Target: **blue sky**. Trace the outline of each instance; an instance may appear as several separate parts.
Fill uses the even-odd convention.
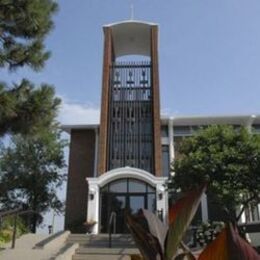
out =
[[[134,13],[135,19],[156,22],[160,27],[160,70],[161,108],[163,112],[171,115],[258,114],[260,110],[259,94],[260,90],[260,0],[217,0],[213,1],[199,0],[131,0],[75,0],[71,1],[59,0],[60,10],[55,19],[55,30],[51,33],[46,42],[47,47],[52,51],[52,56],[43,71],[39,73],[35,73],[27,69],[21,69],[12,74],[1,71],[1,80],[16,81],[26,76],[35,82],[48,82],[56,87],[57,94],[63,97],[65,110],[62,110],[61,120],[67,123],[73,123],[78,120],[87,123],[90,116],[90,123],[98,116],[98,109],[100,104],[103,39],[102,25],[121,20],[129,19],[131,2],[134,6]],[[72,114],[74,112],[80,114],[79,119],[75,119]]]
[[[102,25],[130,18],[130,5],[134,4],[134,19],[158,23],[160,32],[159,48],[161,101],[162,112],[171,115],[207,115],[260,114],[260,0],[254,0],[120,0],[59,0],[60,10],[55,17],[55,28],[46,41],[47,48],[52,51],[52,56],[41,73],[35,73],[28,69],[20,69],[12,74],[1,69],[0,79],[10,82],[17,82],[25,76],[36,83],[46,82],[56,86],[56,92],[63,100],[63,106],[59,117],[62,123],[70,124],[77,123],[93,123],[98,122],[101,90],[101,80],[103,41]]]

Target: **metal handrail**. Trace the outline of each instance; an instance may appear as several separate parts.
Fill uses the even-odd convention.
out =
[[[19,207],[21,208],[11,209],[13,210],[8,210],[1,212],[0,213],[0,220],[5,217],[14,215],[14,222],[12,238],[12,243],[11,248],[14,249],[15,247],[16,236],[17,224],[17,218],[18,216],[30,213],[39,214],[39,213],[33,210],[27,209],[29,210],[23,210],[23,208]],[[0,223],[1,224],[1,220]],[[0,226],[1,229],[1,225]]]
[[[109,243],[108,245],[110,249],[112,246],[112,224],[113,226],[113,232],[115,235],[116,231],[116,212],[112,211],[110,215],[109,221],[109,225],[108,229],[109,233]]]
[[[18,208],[8,210],[0,211],[0,218],[16,214],[18,212],[23,210],[23,209],[22,207],[18,207]]]

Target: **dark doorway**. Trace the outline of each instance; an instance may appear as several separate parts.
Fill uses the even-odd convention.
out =
[[[149,210],[155,213],[156,207],[156,202],[155,189],[147,183],[134,179],[126,178],[128,179],[122,179],[112,182],[105,186],[101,190],[101,222],[100,233],[107,233],[108,229],[109,219],[112,212],[116,212],[116,233],[128,233],[125,221],[125,214],[126,210],[132,214],[136,214],[140,209],[144,208]]]

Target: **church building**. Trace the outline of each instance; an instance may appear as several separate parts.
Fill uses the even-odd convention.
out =
[[[167,223],[168,207],[168,195],[164,185],[170,173],[170,164],[178,155],[178,147],[182,139],[193,134],[199,127],[214,124],[230,124],[236,126],[245,126],[251,128],[255,131],[260,131],[260,116],[188,117],[177,117],[161,118],[160,113],[160,103],[158,39],[158,24],[129,20],[103,26],[104,36],[104,42],[102,88],[100,125],[67,125],[62,128],[71,135],[65,221],[65,229],[69,229],[73,232],[85,232],[83,222],[96,222],[93,233],[107,233],[109,220],[112,213],[116,214],[116,233],[127,233],[124,216],[125,209],[133,214],[144,208],[156,213],[163,221]],[[199,214],[203,222],[214,217],[208,209],[206,194],[202,200]],[[252,217],[259,218],[259,210],[257,215]]]

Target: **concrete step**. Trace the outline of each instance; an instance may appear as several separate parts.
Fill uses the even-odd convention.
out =
[[[108,247],[109,244],[108,241],[95,241],[77,242],[78,241],[70,242],[72,241],[66,243],[74,244],[76,243],[78,244],[82,247]],[[111,245],[112,243],[112,247],[117,247],[121,248],[124,247],[135,248],[136,246],[134,242],[127,242],[113,241],[112,239]]]
[[[88,235],[90,234],[70,234],[68,238],[68,239],[77,240],[101,240],[108,239],[108,234]],[[127,240],[132,240],[132,237],[130,235],[120,234],[112,234],[112,238],[114,239]]]
[[[72,260],[131,260],[131,257],[128,255],[91,255],[85,254],[87,255],[74,255],[72,258]]]
[[[102,247],[104,248],[94,247],[80,247],[76,250],[76,254],[79,255],[88,254],[92,254],[111,255],[117,255],[122,254],[126,255],[133,254],[139,254],[139,250],[135,248],[110,248]]]
[[[95,235],[97,236],[91,235],[76,235],[72,234],[74,235],[70,235],[67,240],[67,243],[77,243],[81,245],[87,245],[91,246],[93,245],[101,247],[103,246],[107,248],[109,239],[108,235]],[[131,237],[128,235],[113,235],[112,238],[112,244],[117,247],[122,247],[127,246],[131,247],[135,246],[135,244]]]
[[[131,259],[130,255],[134,255],[139,254],[139,250],[137,249],[135,244],[130,234],[112,234],[112,248],[109,248],[108,245],[109,238],[108,234],[88,235],[90,234],[70,234],[66,242],[67,243],[76,243],[80,246],[76,249],[72,259],[75,260],[86,260],[84,259],[92,260],[90,259],[97,260],[118,260],[118,259],[122,260],[126,260]]]

